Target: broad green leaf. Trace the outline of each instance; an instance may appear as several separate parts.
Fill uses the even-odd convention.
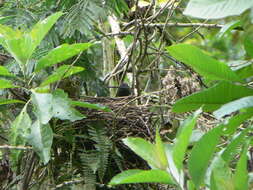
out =
[[[52,94],[50,93],[43,93],[35,92],[35,90],[32,90],[32,101],[35,106],[35,112],[39,120],[42,124],[47,124],[52,117],[54,117],[58,118],[62,120],[67,120],[74,121],[79,120],[85,118],[83,115],[73,108],[71,103],[72,101],[68,97],[66,93],[65,94],[63,90],[55,90]]]
[[[16,37],[21,37],[21,32],[16,31],[10,27],[0,24],[0,40],[1,38],[0,42],[2,46],[3,45],[4,47],[5,43],[4,44],[3,39],[8,40],[9,40]],[[18,34],[20,35],[17,35]]]
[[[241,21],[237,20],[236,21],[232,21],[224,25],[219,32],[218,35],[219,38],[223,38],[222,37],[233,29],[237,27],[241,26]]]
[[[159,167],[157,168],[164,170],[166,170],[168,166],[168,161],[166,156],[165,149],[164,145],[159,134],[159,130],[157,128],[156,133],[156,137],[155,141],[156,141],[155,145],[155,149],[157,158],[158,158],[156,163],[158,164],[159,162]]]
[[[185,112],[195,110],[203,106],[203,110],[206,111],[213,111],[221,107],[222,105],[234,100],[247,96],[249,96],[253,95],[253,89],[240,85],[236,85],[228,82],[223,81],[212,87],[183,98],[179,100],[173,105],[173,109],[172,110],[179,113],[181,112]]]
[[[12,82],[8,80],[2,79],[0,79],[0,89],[9,88],[15,88],[16,86],[12,84]]]
[[[204,53],[198,48],[192,45],[186,44],[179,44],[167,47],[168,52],[175,58],[180,61],[181,61],[191,67],[197,72],[208,79],[213,80],[223,80],[228,81],[243,82],[243,80],[239,78],[240,77],[236,75],[236,73],[231,70],[226,64],[218,61]]]
[[[8,40],[6,40],[6,42],[8,49],[7,49],[12,55],[19,64],[22,65],[27,64],[32,54],[32,41],[31,37],[27,34],[22,34],[22,36],[18,38],[19,37]]]
[[[253,107],[253,96],[247,96],[249,97],[244,97],[240,99],[230,102],[224,105],[219,109],[217,110],[213,113],[216,118],[219,119],[223,117],[224,116],[241,109],[246,108]]]
[[[44,20],[36,24],[30,34],[28,33],[24,33],[18,30],[14,30],[6,26],[2,25],[0,25],[0,34],[2,35],[0,38],[0,44],[14,57],[17,62],[21,65],[27,64],[32,54],[37,46],[38,46],[49,30],[56,21],[56,20],[63,14],[58,12]]]
[[[253,76],[253,64],[251,63],[250,63],[245,66],[240,68],[235,71],[237,75],[244,79],[249,77]]]
[[[223,128],[217,127],[208,132],[197,142],[193,148],[188,161],[188,165],[189,173],[196,187],[198,187],[202,184],[210,161],[215,151],[217,143],[218,145],[219,139]]]
[[[0,76],[14,77],[16,75],[11,74],[8,70],[8,69],[3,66],[0,66]]]
[[[154,168],[158,169],[159,167],[159,160],[157,160],[156,152],[155,150],[155,146],[149,142],[141,138],[136,138],[131,137],[123,139],[124,144],[126,145],[133,151],[143,159],[146,160],[151,167]]]
[[[53,98],[52,103],[53,113],[54,117],[58,118],[62,120],[67,120],[74,121],[82,119],[86,117],[72,107],[71,104],[71,99],[68,98],[66,92],[65,94],[63,90],[58,90],[60,89],[53,91]]]
[[[221,157],[220,157],[215,160],[215,164],[213,164],[212,172],[211,176],[210,183],[211,190],[234,190],[234,187],[232,177],[232,173],[229,167],[228,168],[228,163],[224,161]]]
[[[20,103],[24,104],[25,102],[19,100],[13,99],[4,99],[0,98],[0,105],[3,105],[16,103]]]
[[[248,128],[246,129],[240,133],[235,136],[232,140],[224,149],[221,155],[222,159],[226,162],[228,163],[233,160],[238,152],[239,148],[237,147],[240,147],[243,143],[245,140],[245,136],[248,132],[250,128]]]
[[[52,101],[53,103],[53,95],[49,93],[38,93],[34,90],[32,90],[32,93],[31,98],[33,103],[35,107],[35,112],[39,120],[42,124],[47,124],[49,121],[53,116],[54,115],[53,110]]]
[[[57,12],[52,15],[41,21],[40,21],[34,26],[29,35],[31,37],[32,41],[32,45],[31,52],[35,52],[34,51],[36,48],[38,46],[49,31],[56,22],[63,14],[62,12]]]
[[[35,70],[35,72],[37,72],[45,68],[61,62],[72,57],[89,48],[92,44],[90,43],[79,43],[75,44],[71,44],[73,45],[65,44],[64,44],[50,51],[47,55],[43,57],[39,60]]]
[[[185,15],[187,15],[199,18],[208,19],[216,19],[223,18],[229,16],[235,15],[239,15],[245,11],[253,6],[253,1],[251,0],[190,0],[184,12]]]
[[[253,43],[252,39],[251,39],[247,36],[246,38],[245,36],[244,43],[244,47],[246,51],[247,54],[252,58],[253,58]]]
[[[198,110],[191,116],[186,119],[180,127],[177,134],[174,145],[173,150],[173,156],[174,162],[177,167],[179,170],[183,169],[183,162],[186,150],[190,140],[194,126],[196,125],[196,123],[198,116],[201,112],[201,110]]]
[[[29,133],[29,131],[32,122],[29,116],[26,111],[27,107],[27,104],[26,104],[19,115],[16,118],[11,125],[10,132],[9,141],[10,145],[14,146],[25,145],[26,141],[26,138]],[[21,150],[11,150],[11,160],[15,168],[18,161]]]
[[[35,152],[39,155],[40,159],[42,160],[44,164],[47,164],[50,159],[50,152],[52,144],[53,138],[53,132],[49,124],[45,125],[41,124],[39,120],[36,120],[31,127],[31,132],[29,136],[27,138],[28,143],[33,147]]]
[[[224,131],[222,131],[226,134],[233,134],[240,125],[241,124],[253,116],[253,108],[249,108],[247,109],[246,109],[238,114],[237,114],[234,116],[228,119],[229,120],[225,122],[227,123],[222,124],[224,127]]]
[[[112,111],[109,107],[97,104],[93,104],[86,102],[75,101],[71,101],[71,105],[81,107],[92,109],[105,111],[106,112],[112,112]]]
[[[79,72],[83,71],[85,69],[82,67],[80,67],[68,65],[63,65],[60,67],[51,75],[41,83],[40,87],[43,87],[60,80],[68,77]]]
[[[172,177],[166,172],[162,170],[157,169],[155,170],[142,170],[134,169],[132,170],[128,170],[121,173],[113,177],[109,183],[109,185],[110,185],[129,184],[130,183],[157,183],[174,185],[175,184],[173,181]]]
[[[234,176],[233,177],[235,186],[235,190],[243,190],[243,189],[247,190],[248,188],[248,179],[249,179],[247,167],[247,153],[249,145],[249,144],[250,143],[246,142],[244,147],[241,153],[240,158],[237,164]]]
[[[194,183],[190,180],[187,181],[187,186],[188,190],[196,190]]]

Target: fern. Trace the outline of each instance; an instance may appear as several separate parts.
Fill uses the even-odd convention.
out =
[[[99,126],[91,126],[93,127],[89,127],[88,131],[90,136],[89,140],[90,139],[95,143],[94,146],[95,150],[87,150],[82,152],[80,156],[81,158],[83,169],[82,167],[85,181],[86,184],[95,184],[96,180],[93,180],[97,178],[95,174],[97,174],[101,183],[103,180],[103,178],[107,169],[108,163],[109,154],[111,149],[112,144],[108,137],[107,138],[106,133],[103,127]]]
[[[93,1],[87,0],[80,0],[71,7],[68,13],[64,18],[62,33],[63,37],[71,37],[75,34],[76,30],[87,37],[96,36],[96,34],[94,30],[97,28],[98,22],[103,20],[107,17],[106,16],[109,11],[113,12],[119,15],[122,13],[128,11],[127,6],[124,0],[91,0]]]

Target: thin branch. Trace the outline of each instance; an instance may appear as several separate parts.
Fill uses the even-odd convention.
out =
[[[23,150],[32,150],[32,147],[26,146],[18,146],[4,145],[0,145],[0,149],[8,149]]]
[[[214,24],[198,23],[152,23],[148,24],[145,24],[145,27],[151,27],[149,28],[156,27],[165,27],[163,26],[168,27],[195,27],[212,28],[221,28],[225,25],[218,24]],[[125,26],[129,23],[123,23],[123,26]],[[238,30],[242,28],[237,28],[237,30]]]

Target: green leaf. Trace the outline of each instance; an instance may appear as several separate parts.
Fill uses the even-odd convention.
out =
[[[252,58],[253,58],[253,43],[252,39],[249,38],[251,37],[246,36],[244,40],[244,47],[246,51],[247,54]]]
[[[218,38],[222,38],[224,35],[228,33],[233,29],[237,27],[241,26],[241,21],[239,20],[235,20],[237,21],[232,21],[224,25],[221,29],[218,34]]]
[[[240,77],[236,75],[236,73],[231,70],[226,64],[218,61],[209,56],[204,53],[198,48],[192,45],[186,44],[176,44],[178,45],[169,46],[167,49],[170,54],[175,58],[180,61],[188,65],[201,75],[209,79],[214,80],[223,80],[228,81],[243,82],[243,80],[239,78]]]
[[[40,87],[43,87],[48,85],[57,81],[68,77],[79,72],[83,71],[85,69],[82,67],[80,67],[68,65],[63,65],[60,67],[51,75],[41,83]]]
[[[185,112],[195,110],[203,106],[203,110],[208,112],[209,111],[213,111],[217,109],[223,105],[224,104],[242,97],[249,96],[253,95],[253,89],[251,89],[241,85],[237,85],[223,81],[212,87],[183,98],[179,100],[173,105],[173,109],[172,110],[179,113],[181,112]],[[222,94],[226,94],[226,96],[221,96]]]
[[[110,185],[129,184],[130,183],[154,183],[169,184],[171,185],[176,184],[173,181],[172,177],[166,172],[162,170],[157,169],[155,170],[142,170],[134,169],[132,170],[128,170],[121,173],[113,177],[112,179],[109,183],[109,185]]]
[[[0,89],[9,88],[15,88],[16,86],[12,84],[12,82],[8,80],[2,79],[0,79]]]
[[[22,65],[27,64],[33,52],[32,51],[32,41],[31,37],[27,34],[23,34],[20,38],[15,38],[10,40],[6,40],[6,42],[8,46],[8,50],[13,56],[20,65]]]
[[[250,108],[246,109],[238,114],[230,118],[229,119],[225,124],[222,124],[224,128],[224,131],[222,131],[226,134],[232,134],[236,131],[237,127],[248,119],[252,117],[253,115],[253,108]]]
[[[187,15],[199,18],[208,19],[216,19],[223,18],[229,16],[235,15],[239,15],[245,11],[253,6],[253,2],[250,0],[190,0],[184,12],[185,15]]]
[[[3,66],[0,66],[0,76],[14,77],[16,75],[11,74],[8,70],[8,69]]]
[[[210,183],[211,190],[234,190],[234,187],[232,177],[232,173],[229,167],[228,168],[228,163],[224,161],[221,157],[218,157],[215,161],[212,168],[212,172],[211,176]]]
[[[159,162],[159,167],[158,167],[159,169],[166,170],[168,166],[168,162],[166,154],[164,145],[159,134],[159,130],[157,128],[156,133],[156,140],[155,149],[157,158],[158,158],[156,163],[158,164]]]
[[[244,147],[241,153],[240,158],[237,164],[234,176],[233,177],[235,186],[235,190],[249,189],[248,186],[248,179],[249,179],[247,167],[247,153],[249,145],[249,144],[250,143],[246,142]]]
[[[224,116],[241,109],[246,108],[253,107],[253,96],[247,96],[249,97],[244,97],[240,99],[230,102],[224,105],[219,109],[217,110],[213,113],[216,118],[219,119],[223,117]]]
[[[211,159],[215,151],[217,143],[218,145],[219,139],[222,131],[222,128],[218,127],[216,127],[205,134],[194,146],[189,158],[188,163],[189,173],[196,187],[199,187],[203,182],[209,162]]]
[[[34,26],[29,35],[30,36],[32,40],[32,44],[31,53],[33,53],[37,46],[38,46],[49,31],[56,22],[63,14],[62,12],[57,12],[52,15],[41,21],[40,21]]]
[[[9,40],[13,38],[22,36],[20,31],[16,30],[18,31],[16,31],[9,27],[4,25],[0,24],[0,35],[1,33],[0,38],[1,40],[0,41],[1,45],[5,46],[7,44],[4,41],[4,39]]]
[[[81,107],[92,109],[105,111],[106,112],[112,112],[112,111],[109,107],[98,104],[93,104],[86,102],[75,101],[71,101],[71,105]]]
[[[0,25],[0,34],[2,34],[2,37],[0,38],[0,42],[4,47],[15,59],[19,64],[20,65],[27,64],[30,58],[36,47],[37,47],[53,25],[62,14],[62,13],[58,12],[44,20],[36,24],[33,29],[30,33],[24,33],[19,30],[14,30],[6,26],[2,25]]]
[[[65,44],[64,44],[50,51],[47,55],[43,57],[39,60],[35,70],[35,72],[37,72],[45,68],[61,62],[72,57],[89,48],[92,44],[90,43],[79,43],[75,44],[71,44],[73,45]]]
[[[71,104],[71,99],[69,99],[66,93],[65,94],[63,90],[58,90],[60,89],[53,91],[53,98],[52,102],[53,112],[54,117],[58,118],[62,120],[67,120],[74,121],[82,119],[86,117],[72,107]]]
[[[26,141],[26,138],[29,133],[29,131],[32,122],[29,116],[26,111],[27,107],[27,104],[26,104],[20,113],[16,118],[11,125],[10,132],[9,141],[10,145],[14,146],[25,145]],[[19,156],[21,151],[19,150],[11,150],[11,160],[15,168],[18,162]]]
[[[191,116],[186,119],[180,127],[177,134],[173,148],[173,156],[174,162],[176,166],[179,170],[183,169],[183,162],[186,150],[190,140],[194,126],[196,125],[196,122],[198,117],[201,112],[201,110],[198,110]]]
[[[47,124],[49,121],[54,115],[52,103],[53,101],[53,95],[49,93],[38,93],[34,90],[31,90],[32,92],[31,98],[34,106],[35,106],[35,112],[39,120],[42,124]]]
[[[147,161],[149,165],[153,168],[159,168],[159,160],[157,160],[155,148],[155,146],[149,142],[141,138],[136,138],[131,137],[123,139],[124,144],[126,145],[138,155],[143,159]]]
[[[59,90],[55,90],[52,94],[48,93],[41,93],[37,92],[34,90],[32,90],[32,101],[35,106],[35,112],[39,120],[42,124],[47,124],[52,117],[55,117],[63,120],[67,120],[74,121],[79,120],[85,118],[83,115],[73,108],[72,109],[71,99],[69,99],[66,93],[62,90],[57,89]]]
[[[25,102],[19,100],[13,99],[4,99],[0,98],[0,105],[3,105],[16,103],[20,103],[24,104]]]
[[[238,152],[238,148],[242,145],[245,140],[245,137],[248,132],[250,128],[246,128],[248,129],[243,130],[241,133],[237,134],[236,135],[232,140],[224,149],[222,152],[221,157],[222,157],[224,161],[228,163],[233,160]]]
[[[52,144],[53,138],[53,132],[49,124],[45,125],[44,125],[39,122],[39,120],[38,120],[34,122],[31,128],[31,132],[29,136],[27,138],[28,143],[33,146],[33,147],[35,151],[39,156],[41,160],[42,160],[44,164],[47,164],[50,159],[50,152]]]
[[[247,64],[244,66],[240,68],[235,71],[237,75],[244,79],[252,76],[253,74],[253,65],[252,63],[248,63],[250,64]]]

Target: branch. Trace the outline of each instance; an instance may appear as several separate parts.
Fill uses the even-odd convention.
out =
[[[8,149],[23,150],[32,150],[32,147],[24,146],[18,146],[4,145],[0,145],[0,149]]]
[[[163,23],[152,23],[148,24],[144,24],[145,27],[165,27],[163,26],[168,27],[195,27],[212,28],[221,28],[225,25],[218,24],[214,24],[198,23],[165,23],[167,24]],[[130,23],[124,23],[122,24],[124,27],[128,25]],[[240,29],[242,28],[238,28],[236,29]]]

